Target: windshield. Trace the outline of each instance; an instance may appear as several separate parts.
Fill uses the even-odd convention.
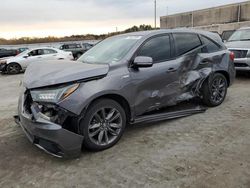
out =
[[[17,55],[17,57],[23,56],[26,55],[28,50],[26,50],[22,52]]]
[[[78,60],[79,61],[86,63],[104,64],[111,63],[115,63],[121,60],[129,51],[141,37],[142,36],[120,36],[118,37],[114,37],[106,39],[99,43],[93,47],[88,51],[81,56]]]
[[[243,30],[239,30],[233,33],[233,34],[229,39],[228,41],[243,41],[250,40],[250,29],[245,29]]]

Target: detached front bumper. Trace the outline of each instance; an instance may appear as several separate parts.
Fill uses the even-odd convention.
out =
[[[18,116],[15,117],[16,122],[21,126],[23,130],[30,142],[37,146],[37,147],[54,156],[59,157],[72,158],[77,157],[81,154],[81,150],[82,146],[83,136],[77,134],[62,128],[62,126],[49,121],[44,118],[43,115],[36,106],[32,105],[31,107],[32,111],[32,114],[28,114],[23,108],[23,104],[24,96],[19,99]]]

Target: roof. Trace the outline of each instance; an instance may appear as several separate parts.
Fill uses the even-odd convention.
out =
[[[215,40],[218,43],[222,45],[223,43],[221,38],[217,33],[213,33],[208,31],[201,30],[189,28],[178,28],[174,29],[163,29],[155,30],[145,31],[133,32],[120,35],[117,36],[138,36],[149,37],[160,34],[175,33],[194,33],[204,35]]]
[[[179,28],[175,29],[162,29],[156,30],[144,31],[134,32],[123,34],[122,35],[134,36],[132,35],[144,36],[160,34],[168,33],[181,32],[189,32],[201,34],[207,35],[214,34],[212,33],[207,31],[195,29],[187,28]]]

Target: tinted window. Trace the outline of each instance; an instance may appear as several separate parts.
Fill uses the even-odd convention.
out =
[[[71,44],[67,45],[68,46],[64,49],[70,49],[81,48],[81,45],[79,44]]]
[[[206,37],[202,36],[201,35],[201,39],[205,46],[205,52],[210,53],[215,52],[220,50],[220,47],[214,42]]]
[[[43,55],[43,50],[39,49],[38,50],[34,50],[28,53],[29,56],[34,56]]]
[[[64,49],[69,49],[69,46],[68,45],[64,45],[63,48]]]
[[[184,54],[192,50],[201,45],[201,42],[198,36],[199,35],[194,34],[184,33],[175,33],[177,34],[173,34],[174,39],[175,39],[176,52],[177,54],[175,55],[179,56]]]
[[[222,37],[221,37],[223,41],[226,40],[227,41],[232,35],[235,31],[233,30],[228,30],[230,31],[225,31],[222,33]]]
[[[145,56],[152,57],[154,62],[158,62],[163,61],[170,59],[171,55],[170,38],[169,36],[161,36],[151,39],[145,43],[143,47],[142,47],[137,55],[138,56]]]
[[[57,51],[50,49],[44,49],[43,52],[43,54],[46,54],[44,55],[49,54],[53,54],[57,53]]]

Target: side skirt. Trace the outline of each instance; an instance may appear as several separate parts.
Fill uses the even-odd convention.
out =
[[[168,112],[164,112],[156,113],[148,115],[144,115],[137,118],[131,123],[134,124],[135,124],[147,122],[154,122],[159,121],[173,119],[188,116],[195,114],[202,113],[206,111],[208,109],[202,106],[196,106],[194,107],[188,109],[180,110],[179,110]]]

